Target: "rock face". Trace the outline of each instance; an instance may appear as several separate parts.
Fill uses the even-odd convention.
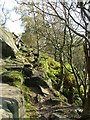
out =
[[[5,30],[0,26],[0,48],[2,48],[2,56],[0,54],[0,57],[8,57],[8,56],[15,57],[16,52],[17,54],[18,49],[16,45],[15,46],[15,42],[13,36],[13,35]]]
[[[2,119],[7,118],[11,118],[15,119],[16,118],[20,119],[24,117],[25,113],[24,100],[23,95],[22,97],[21,93],[20,89],[19,89],[15,87],[7,85],[9,84],[4,84],[0,83],[0,92],[1,90],[0,95],[0,118],[4,118]]]

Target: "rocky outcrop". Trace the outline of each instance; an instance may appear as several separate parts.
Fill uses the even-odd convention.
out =
[[[18,49],[16,45],[15,46],[15,42],[13,38],[13,35],[9,32],[4,29],[0,26],[0,48],[2,48],[2,55],[0,55],[2,57],[9,57],[7,56],[15,57],[16,52],[17,54]]]
[[[0,83],[0,118],[4,118],[2,119],[7,118],[14,118],[12,119],[19,118],[17,119],[22,118],[23,118],[25,114],[24,99],[21,93],[20,89],[17,88],[9,85],[8,84],[4,84]]]
[[[25,45],[24,44],[22,40],[18,40],[18,36],[16,36],[13,32],[13,34],[8,32],[1,27],[0,28],[0,46],[2,53],[2,55],[0,52],[0,66],[2,66],[0,73],[0,76],[2,79],[0,86],[0,118],[11,118],[15,119],[15,118],[19,119],[24,118],[28,118],[31,120],[59,120],[64,119],[79,118],[79,114],[77,114],[76,110],[75,112],[76,108],[70,107],[70,104],[68,104],[67,99],[63,94],[63,93],[58,91],[59,87],[60,89],[59,83],[61,79],[60,76],[60,64],[44,54],[40,56],[38,56],[37,51],[38,50],[34,51],[33,48],[29,48]],[[10,59],[14,57],[16,58],[12,59]],[[3,57],[4,59],[1,58]],[[26,108],[26,113],[25,111]]]

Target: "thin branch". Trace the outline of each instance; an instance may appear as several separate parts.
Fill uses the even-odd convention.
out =
[[[50,4],[50,5],[56,14],[59,19],[64,21],[65,22],[67,27],[73,32],[79,36],[83,38],[89,43],[88,39],[85,35],[81,34],[80,33],[76,31],[72,28],[70,26],[67,22],[67,20],[61,17],[55,9],[49,1],[48,4]]]

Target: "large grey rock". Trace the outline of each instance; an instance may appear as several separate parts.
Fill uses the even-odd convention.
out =
[[[23,95],[22,97],[20,89],[17,88],[9,85],[8,84],[4,84],[0,83],[0,118],[4,118],[2,119],[7,118],[14,118],[12,119],[17,118],[19,119],[20,117],[20,119],[24,117],[25,113],[24,100]]]
[[[11,114],[9,110],[9,112],[4,110],[4,109],[1,108],[0,111],[0,119],[3,118],[13,118],[13,114],[12,113]]]
[[[17,53],[18,49],[17,46],[15,45],[15,41],[12,34],[11,33],[7,31],[3,28],[0,26],[0,49],[1,49],[1,52],[0,52],[0,57],[8,57],[8,56],[15,57],[15,55]],[[1,54],[3,54],[1,55]],[[2,52],[2,53],[1,52]]]

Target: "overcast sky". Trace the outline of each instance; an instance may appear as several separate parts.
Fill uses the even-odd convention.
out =
[[[18,35],[19,33],[20,35],[23,31],[23,28],[21,28],[21,21],[19,20],[20,16],[21,15],[16,14],[13,9],[16,5],[17,7],[17,2],[16,4],[15,0],[0,0],[0,5],[3,6],[4,4],[4,8],[8,9],[10,12],[9,11],[10,17],[12,20],[8,19],[6,23],[6,26],[10,32],[13,32]],[[35,3],[35,1],[39,2],[41,0],[34,0]],[[31,1],[33,0],[29,0],[27,1]],[[54,0],[50,0],[48,1],[52,1]],[[1,10],[1,6],[0,8]],[[62,1],[63,1],[64,0],[62,0]],[[0,14],[1,14],[1,13],[0,12]],[[16,20],[18,21],[15,21]],[[14,22],[13,23],[13,21],[14,21]]]
[[[0,3],[1,5],[4,5],[4,8],[8,9],[10,12],[9,13],[10,13],[10,17],[12,20],[7,20],[7,22],[6,22],[6,26],[11,32],[13,32],[18,35],[18,34],[21,34],[23,32],[23,30],[20,25],[21,25],[21,21],[19,19],[20,18],[20,15],[16,14],[13,9],[16,6],[17,6],[17,3],[14,0],[0,0]],[[17,21],[14,21],[14,20],[17,20]],[[13,21],[14,21],[14,22]]]
[[[11,20],[9,19],[7,20],[6,25],[7,29],[11,32],[13,32],[18,35],[19,33],[20,35],[23,31],[23,28],[21,26],[21,21],[19,20],[20,16],[21,15],[16,14],[13,9],[16,5],[17,7],[17,2],[16,4],[15,0],[0,0],[0,5],[3,6],[4,4],[4,8],[10,11],[9,13],[10,15]],[[35,0],[34,1],[38,2],[41,0]],[[33,1],[31,0],[30,0],[28,1]],[[53,0],[49,0],[51,1]],[[1,6],[0,8],[1,10]],[[0,12],[0,14],[1,14],[1,13]],[[2,12],[2,14],[3,14],[3,13]],[[17,20],[17,21],[16,22],[16,20]],[[14,21],[14,22],[13,23],[13,21]]]
[[[0,0],[0,5],[2,5],[3,6],[3,4],[4,4],[4,8],[5,8],[11,11],[9,13],[10,13],[10,17],[12,20],[7,20],[7,22],[6,22],[6,26],[9,29],[9,31],[13,32],[18,35],[18,34],[21,34],[23,32],[23,28],[21,27],[21,21],[19,19],[20,18],[20,15],[16,14],[13,9],[15,6],[17,6],[17,3],[15,2],[15,0]],[[40,0],[34,0],[34,1],[40,1]],[[49,0],[49,1],[53,1],[53,0]],[[69,1],[72,1],[72,0],[69,0]],[[17,20],[17,21],[14,21],[14,20]],[[30,2],[31,0],[29,0]],[[61,0],[62,2],[63,0]],[[1,15],[1,12],[0,12]],[[54,0],[54,1],[56,1]],[[1,9],[1,7],[0,8]],[[76,0],[75,0],[76,1]],[[5,4],[4,3],[5,3]],[[14,22],[13,21],[14,21]]]

